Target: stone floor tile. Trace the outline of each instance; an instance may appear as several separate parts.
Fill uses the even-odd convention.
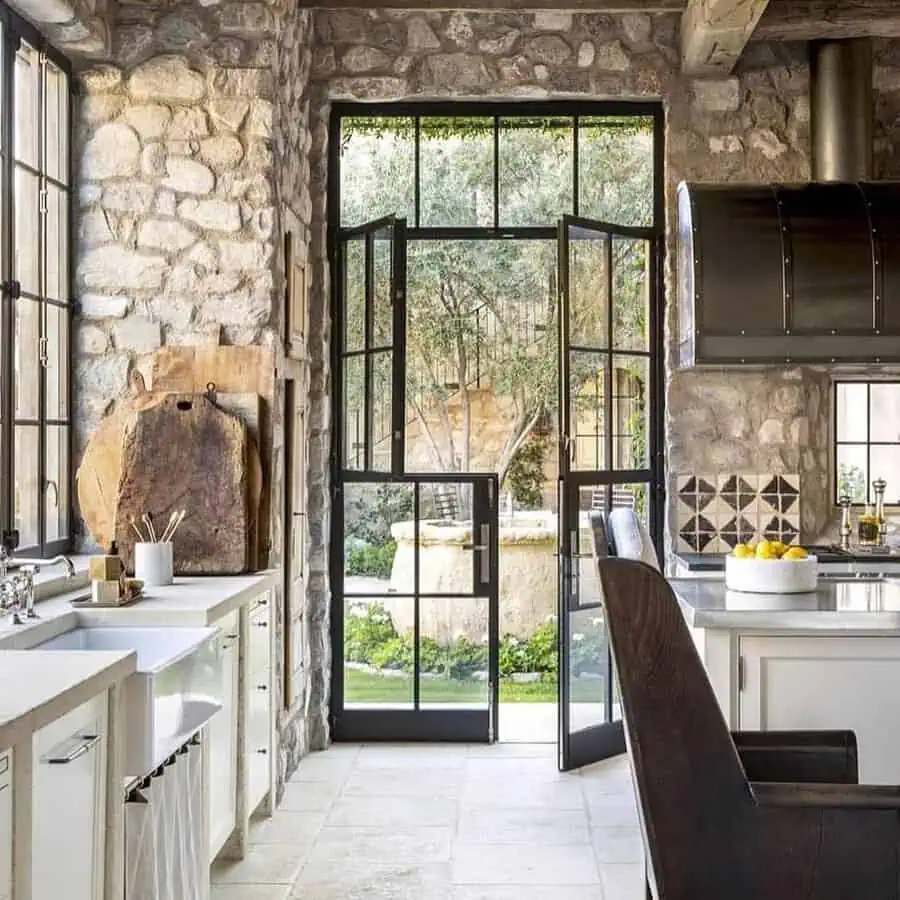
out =
[[[362,747],[355,761],[355,768],[360,769],[400,769],[406,771],[421,769],[463,769],[467,756],[467,746],[460,744],[438,744],[430,745],[426,748],[421,744],[370,744]]]
[[[471,757],[467,760],[465,770],[467,778],[506,779],[524,779],[551,782],[580,782],[578,774],[560,772],[555,759],[544,757],[533,758],[499,757]]]
[[[287,885],[245,884],[233,884],[229,885],[214,885],[211,891],[210,900],[287,900],[290,890]]]
[[[271,818],[262,817],[251,820],[249,838],[250,844],[276,844],[295,843],[299,846],[312,844],[324,824],[327,815],[327,811],[307,811],[303,812],[291,811],[279,808]]]
[[[346,797],[341,796],[332,807],[325,825],[333,827],[352,827],[392,829],[413,829],[419,827],[435,827],[455,825],[458,813],[458,805],[455,800],[443,799],[432,799],[425,803],[414,797]]]
[[[496,744],[482,744],[468,745],[468,756],[472,758],[544,758],[553,760],[555,765],[558,757],[557,746],[553,744],[498,743]]]
[[[489,807],[500,808],[533,807],[551,809],[583,809],[585,803],[580,784],[576,778],[566,781],[544,781],[510,778],[506,779],[477,777],[467,779],[461,798],[462,807]]]
[[[289,812],[320,812],[329,810],[343,789],[341,783],[329,781],[312,781],[308,782],[292,781],[285,785],[284,793],[279,809]]]
[[[359,747],[354,747],[354,753],[335,753],[339,745],[335,745],[333,749],[327,751],[314,753],[303,758],[289,781],[342,781],[352,769],[359,751]]]
[[[405,865],[449,862],[455,828],[449,825],[441,827],[418,827],[411,829],[358,828],[326,827],[321,830],[306,865],[313,866],[330,861],[343,865],[343,861],[349,857],[356,859]]]
[[[633,795],[623,794],[587,796],[587,807],[591,828],[618,827],[626,826],[633,827],[638,827],[639,823],[637,809]]]
[[[461,841],[473,843],[560,844],[590,844],[591,838],[586,810],[547,809],[528,807],[506,808],[486,807],[482,808],[462,807],[457,834]]]
[[[410,771],[404,771],[400,769],[353,769],[343,787],[342,797],[387,796],[391,797],[410,796],[417,797],[424,800],[428,798],[443,798],[456,799],[463,789],[464,769],[418,769]]]
[[[451,877],[454,884],[486,884],[561,885],[587,885],[600,883],[593,850],[589,844],[548,846],[537,844],[472,844],[459,841],[452,847]]]
[[[592,838],[597,859],[600,864],[609,863],[642,863],[644,859],[644,845],[639,827],[595,827],[592,831]]]
[[[290,885],[296,879],[308,856],[310,847],[290,844],[261,844],[250,847],[244,859],[239,861],[219,860],[214,864],[212,871],[212,880],[214,884],[271,885]]]
[[[388,861],[379,862],[348,857],[343,865],[337,867],[332,860],[326,864],[306,866],[296,883],[290,896],[299,900],[452,900],[449,876],[449,864],[409,865],[393,864]]]
[[[644,900],[646,895],[645,884],[644,867],[642,863],[625,863],[623,864],[603,864],[599,866],[604,900]]]
[[[555,886],[551,887],[544,885],[535,886],[515,885],[454,885],[451,894],[452,900],[604,900],[601,887],[597,884],[580,886]]]

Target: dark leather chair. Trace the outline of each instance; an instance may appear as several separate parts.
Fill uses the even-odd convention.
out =
[[[730,734],[674,594],[664,578],[647,564],[608,557],[597,561],[612,652],[618,672],[625,727],[648,858],[648,871],[657,900],[863,900],[900,899],[900,788],[856,785],[856,742],[850,732]]]

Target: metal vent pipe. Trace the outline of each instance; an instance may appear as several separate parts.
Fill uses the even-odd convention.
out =
[[[812,161],[812,180],[820,182],[850,182],[871,180],[872,175],[873,145],[873,62],[871,41],[867,37],[849,40],[812,42],[810,46],[810,114]]]

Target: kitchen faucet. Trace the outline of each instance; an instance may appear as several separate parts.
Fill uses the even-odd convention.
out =
[[[24,619],[39,619],[34,610],[34,576],[42,568],[60,565],[64,565],[67,578],[72,578],[75,573],[74,563],[67,556],[61,555],[48,559],[19,557],[10,557],[5,546],[0,543],[0,610],[9,611],[12,625],[24,624],[22,604],[24,598]],[[20,571],[10,576],[8,571],[10,566],[20,567]]]

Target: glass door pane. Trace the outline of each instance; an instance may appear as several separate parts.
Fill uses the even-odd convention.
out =
[[[651,237],[601,223],[565,217],[559,228],[560,314],[560,567],[560,767],[568,770],[624,751],[624,734],[613,692],[612,666],[596,563],[597,555],[606,555],[606,516],[614,509],[625,508],[635,512],[649,534],[654,521],[651,499],[657,476],[653,467],[651,416],[653,361],[651,287],[655,270]]]
[[[402,358],[396,353],[397,335],[404,331],[397,323],[405,321],[405,222],[389,218],[359,227],[342,240],[340,251],[340,277],[342,314],[342,463],[346,471],[398,474],[402,470],[403,412]]]

